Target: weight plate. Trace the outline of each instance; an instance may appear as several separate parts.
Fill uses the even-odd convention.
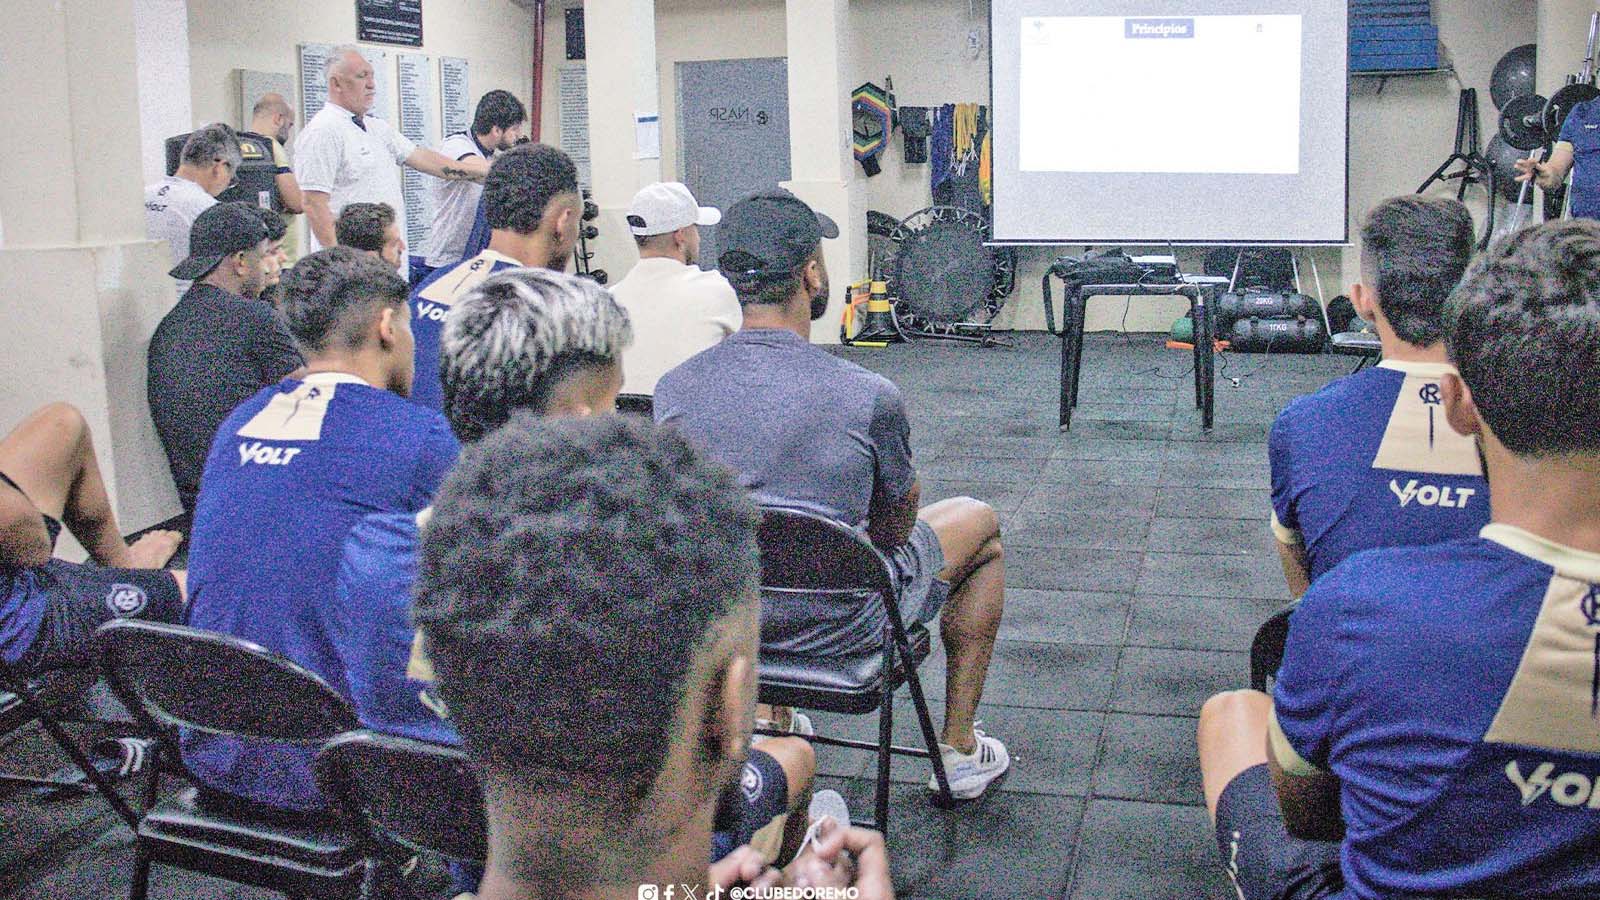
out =
[[[1600,90],[1591,84],[1575,83],[1561,88],[1552,95],[1545,105],[1543,113],[1543,130],[1550,140],[1557,140],[1562,126],[1573,108],[1580,103],[1600,97]]]
[[[1499,123],[1499,133],[1506,143],[1520,150],[1530,151],[1544,145],[1548,141],[1543,126],[1543,115],[1547,100],[1542,96],[1531,94],[1514,98],[1502,110]]]
[[[1508,51],[1496,64],[1491,75],[1490,88],[1491,98],[1497,109],[1504,109],[1510,101],[1520,96],[1533,94],[1535,90],[1536,44],[1525,44]]]

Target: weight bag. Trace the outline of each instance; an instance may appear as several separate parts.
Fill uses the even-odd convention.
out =
[[[1314,299],[1298,293],[1278,291],[1249,291],[1225,294],[1219,299],[1216,311],[1219,332],[1226,332],[1234,322],[1253,317],[1266,318],[1321,318],[1321,311]]]
[[[1231,349],[1236,352],[1285,353],[1301,353],[1312,354],[1322,352],[1327,339],[1323,321],[1319,316],[1315,318],[1297,318],[1279,319],[1247,318],[1236,321],[1228,333]]]

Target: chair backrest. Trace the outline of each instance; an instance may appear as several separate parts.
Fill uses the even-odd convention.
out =
[[[1252,689],[1266,692],[1269,679],[1274,679],[1282,663],[1285,652],[1290,618],[1298,603],[1292,603],[1277,612],[1259,627],[1252,641],[1250,662],[1251,668],[1250,681]]]
[[[149,728],[161,730],[179,727],[202,732],[300,744],[318,744],[359,726],[352,706],[315,673],[257,645],[227,635],[174,625],[126,619],[107,622],[96,633],[96,648],[102,672],[119,699]]]
[[[653,395],[641,394],[618,394],[616,403],[618,411],[625,414],[641,415],[648,418],[653,416]]]
[[[761,583],[764,588],[819,591],[876,591],[888,598],[896,597],[895,584],[888,562],[867,537],[854,529],[821,515],[796,509],[765,506],[758,534],[758,542],[761,559]]]
[[[415,852],[430,852],[465,861],[482,861],[487,853],[487,830],[481,785],[466,754],[459,749],[364,730],[343,734],[331,742],[316,756],[315,771],[319,787],[350,820],[363,823],[376,839],[396,842]]]

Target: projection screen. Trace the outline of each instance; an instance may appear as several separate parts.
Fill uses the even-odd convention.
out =
[[[993,233],[996,244],[1335,244],[1347,241],[1347,10],[1342,0],[992,0]]]

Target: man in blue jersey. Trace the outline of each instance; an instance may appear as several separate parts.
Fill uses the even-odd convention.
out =
[[[404,400],[412,381],[412,348],[405,282],[383,263],[351,248],[333,248],[306,256],[284,280],[282,313],[307,360],[306,375],[265,389],[236,408],[219,430],[207,462],[195,516],[190,563],[190,625],[241,637],[284,655],[339,686],[346,678],[328,623],[343,538],[364,515],[381,512],[414,513],[426,507],[457,453],[457,444],[442,416]],[[324,806],[310,773],[313,749],[192,735],[184,744],[184,759],[208,785],[219,791],[278,808],[313,810]]]
[[[1198,728],[1202,775],[1221,850],[1243,898],[1600,897],[1600,647],[1600,281],[1600,223],[1571,219],[1520,232],[1474,264],[1446,307],[1444,334],[1455,373],[1442,380],[1443,405],[1452,428],[1477,437],[1493,489],[1492,522],[1478,534],[1427,547],[1385,548],[1356,554],[1312,585],[1292,619],[1284,662],[1272,696],[1248,691],[1220,695],[1207,703]]]
[[[1600,102],[1589,100],[1573,106],[1563,122],[1548,159],[1543,161],[1527,158],[1516,161],[1517,181],[1531,181],[1547,192],[1556,191],[1571,177],[1569,210],[1572,217],[1600,219]]]
[[[1382,343],[1384,359],[1377,367],[1338,380],[1312,395],[1295,400],[1277,417],[1269,436],[1272,495],[1272,524],[1292,596],[1299,597],[1309,584],[1355,552],[1376,547],[1427,544],[1476,533],[1489,520],[1489,497],[1473,439],[1453,432],[1444,419],[1440,381],[1451,372],[1442,340],[1442,307],[1470,260],[1474,242],[1472,216],[1458,200],[1405,195],[1379,203],[1363,225],[1362,280],[1350,292],[1359,316],[1373,323]]]
[[[416,288],[410,299],[416,343],[413,401],[434,410],[443,410],[439,359],[442,324],[450,308],[495,272],[518,265],[562,271],[576,243],[582,208],[575,164],[563,151],[543,144],[526,144],[497,154],[484,183],[482,200],[492,232],[488,248],[453,265],[436,270]]]
[[[493,275],[460,299],[444,327],[441,358],[445,404],[454,431],[468,449],[515,416],[582,417],[612,413],[622,381],[621,355],[632,338],[626,313],[608,292],[593,281],[543,269],[522,268]],[[366,517],[352,530],[346,542],[333,612],[333,639],[343,658],[349,693],[364,725],[378,730],[445,744],[459,741],[434,690],[432,668],[416,638],[410,614],[420,532],[432,510],[416,514],[383,514]],[[781,821],[786,810],[807,798],[815,765],[810,746],[797,737],[767,740],[751,757],[747,782],[759,786],[728,812],[728,827],[718,833],[720,854],[756,840],[774,858],[786,826],[795,823],[804,830],[804,816]],[[776,818],[778,827],[764,830]]]

